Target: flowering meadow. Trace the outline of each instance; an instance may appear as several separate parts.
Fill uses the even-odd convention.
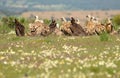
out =
[[[114,35],[110,36],[108,41],[101,41],[99,37],[100,36],[88,36],[84,37],[64,36],[55,36],[51,35],[46,37],[17,37],[13,34],[0,34],[0,78],[120,78],[120,35]]]

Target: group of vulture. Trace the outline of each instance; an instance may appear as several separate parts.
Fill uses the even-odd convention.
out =
[[[26,35],[31,36],[47,36],[51,34],[58,35],[76,36],[83,36],[92,35],[96,34],[99,35],[103,32],[112,33],[116,33],[111,22],[109,21],[105,24],[101,24],[101,23],[97,21],[98,20],[90,16],[86,16],[88,19],[86,23],[86,27],[81,26],[79,23],[77,23],[76,19],[72,17],[71,16],[70,21],[65,21],[64,18],[60,18],[62,19],[62,23],[61,26],[58,26],[58,25],[55,19],[52,19],[50,24],[49,25],[49,26],[45,24],[44,23],[43,21],[39,20],[37,21],[36,19],[35,22],[29,24],[29,28],[30,32],[29,31]],[[15,20],[15,31],[17,36],[25,36],[25,27],[16,19]],[[37,17],[36,17],[37,19],[39,18]]]

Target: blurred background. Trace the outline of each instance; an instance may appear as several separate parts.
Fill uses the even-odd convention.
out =
[[[0,28],[1,32],[5,32],[3,30],[7,31],[6,30],[6,26],[7,27],[9,26],[13,28],[14,23],[13,25],[12,21],[17,17],[18,18],[20,22],[26,26],[32,21],[30,20],[34,20],[36,15],[39,16],[39,19],[43,19],[45,22],[45,23],[49,24],[48,20],[54,17],[57,19],[64,17],[68,18],[72,16],[72,17],[79,18],[80,21],[82,26],[84,26],[86,19],[86,15],[91,15],[95,17],[99,18],[99,20],[105,20],[107,18],[111,18],[115,17],[115,19],[117,18],[118,23],[120,18],[120,17],[117,16],[120,16],[120,0],[0,0],[0,23],[1,27]]]
[[[19,15],[23,13],[23,12],[34,11],[69,11],[84,10],[119,10],[120,8],[120,0],[0,0],[0,15],[4,15],[2,16],[7,15],[7,16],[12,15],[16,15],[14,14]]]

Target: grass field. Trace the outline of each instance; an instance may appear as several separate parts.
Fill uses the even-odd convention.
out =
[[[120,35],[109,36],[109,40],[107,41],[101,41],[99,37],[99,36],[76,37],[60,36],[53,36],[53,35],[46,37],[16,37],[13,33],[12,35],[8,34],[0,34],[0,78],[120,78]]]

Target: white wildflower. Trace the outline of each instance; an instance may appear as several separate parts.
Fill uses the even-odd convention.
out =
[[[73,51],[77,51],[78,47],[73,46],[73,48],[72,46]]]
[[[1,56],[0,59],[1,60],[5,59],[5,57]]]
[[[116,41],[120,41],[119,37]]]
[[[11,66],[15,66],[16,64],[16,62],[14,61],[12,61],[10,62]]]
[[[78,68],[83,69],[83,67],[81,66]]]
[[[116,68],[118,66],[112,62],[106,62],[106,67],[109,68],[109,67]]]
[[[75,66],[73,69],[73,72],[76,72],[77,68]]]
[[[99,61],[99,65],[104,65],[106,63],[103,61]]]
[[[29,66],[28,64],[28,68],[33,68],[34,66],[34,64],[30,64]]]
[[[69,72],[71,72],[71,69],[66,70]]]
[[[20,47],[20,45],[15,45],[16,47]]]
[[[6,61],[2,62],[5,64],[8,64],[8,62]]]
[[[68,57],[67,56],[66,61],[73,62],[73,60]]]

